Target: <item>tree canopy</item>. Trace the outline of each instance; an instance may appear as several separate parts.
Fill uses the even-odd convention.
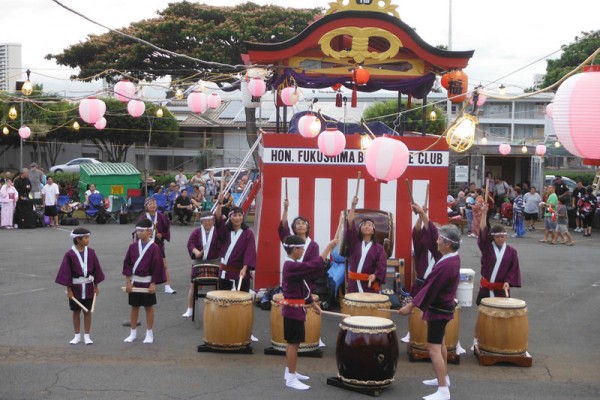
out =
[[[120,31],[147,41],[161,48],[202,60],[232,65],[242,64],[241,54],[246,53],[244,41],[268,43],[285,41],[297,35],[320,13],[320,9],[297,9],[285,8],[273,5],[263,6],[250,2],[231,7],[221,7],[184,1],[170,4],[165,10],[157,12],[158,17],[134,23]],[[125,72],[134,78],[152,80],[170,75],[174,79],[192,76],[200,71],[205,74],[223,72],[189,59],[164,54],[146,45],[115,33],[110,32],[102,35],[89,35],[86,41],[72,45],[59,54],[47,54],[46,59],[55,59],[57,64],[81,69],[74,78],[86,80],[101,79],[97,74],[103,71],[112,69]],[[118,75],[114,74],[107,79],[117,79]],[[206,79],[206,76],[200,75],[196,79]]]
[[[416,108],[406,111],[406,101],[402,105],[402,113],[398,116],[398,100],[390,100],[385,102],[377,102],[369,106],[363,113],[363,118],[368,120],[377,119],[400,133],[407,131],[422,132],[422,114],[425,109],[428,116],[426,131],[431,134],[441,135],[445,128],[445,113],[439,108],[435,106],[429,105],[425,108]],[[431,111],[435,111],[436,117],[433,122],[429,116]]]
[[[565,75],[577,67],[591,55],[600,47],[600,31],[596,31],[592,33],[582,32],[583,38],[575,37],[576,43],[569,46],[562,45],[564,49],[560,59],[547,59],[547,64],[546,73],[542,87],[548,87],[561,79]]]

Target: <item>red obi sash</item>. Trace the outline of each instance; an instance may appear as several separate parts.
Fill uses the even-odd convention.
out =
[[[480,282],[480,286],[489,290],[503,290],[504,283],[503,282],[497,283],[492,283],[484,277],[482,277]]]
[[[349,271],[348,275],[349,279],[350,279],[358,281],[368,281],[369,279],[369,274],[363,273],[359,273],[351,271]],[[374,281],[376,282],[373,282],[372,287],[375,291],[379,291],[380,289],[380,285],[378,281]]]

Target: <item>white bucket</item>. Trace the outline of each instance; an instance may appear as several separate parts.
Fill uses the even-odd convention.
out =
[[[461,268],[460,271],[460,284],[468,284],[473,285],[474,282],[475,272],[473,269]]]
[[[472,307],[473,291],[473,285],[471,284],[460,283],[457,290],[457,298],[458,302],[461,307]]]

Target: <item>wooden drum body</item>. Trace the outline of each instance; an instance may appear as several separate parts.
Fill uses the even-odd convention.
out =
[[[217,283],[218,279],[219,266],[212,264],[196,264],[192,266],[192,281],[196,280],[200,283],[208,284],[213,283]]]
[[[254,310],[250,293],[245,292],[221,290],[207,292],[206,296],[203,319],[204,329],[204,341],[206,346],[220,350],[238,350],[250,346]]]
[[[528,312],[525,301],[513,298],[507,298],[496,297],[492,298],[483,298],[479,307],[479,314],[476,326],[476,331],[478,335],[479,349],[489,352],[503,354],[521,354],[527,352],[528,342]]]
[[[305,352],[317,350],[319,347],[319,340],[321,335],[322,317],[312,310],[313,305],[303,305],[306,311],[305,334],[305,342],[300,343],[298,352]],[[270,318],[271,338],[271,342],[274,349],[284,351],[287,349],[287,343],[284,338],[283,318],[281,313],[284,306],[278,303],[283,300],[283,294],[280,293],[273,296]],[[313,301],[319,303],[319,296],[312,294]]]
[[[422,320],[423,313],[419,308],[415,307],[409,318],[410,346],[416,349],[423,350],[427,350],[427,336],[428,330],[427,321]],[[445,335],[445,343],[448,351],[455,351],[459,338],[460,316],[460,307],[458,304],[454,310],[453,319],[451,319],[446,326]]]
[[[341,324],[337,339],[336,350],[336,358],[338,369],[338,377],[346,384],[364,387],[375,386],[385,386],[391,384],[394,379],[399,354],[397,334],[395,325],[391,320],[378,317],[356,316],[345,318]]]
[[[360,293],[349,293],[344,296],[341,306],[341,313],[353,316],[367,316],[380,317],[385,318],[390,316],[389,312],[382,311],[378,311],[378,309],[390,309],[391,303],[388,296],[374,293]]]

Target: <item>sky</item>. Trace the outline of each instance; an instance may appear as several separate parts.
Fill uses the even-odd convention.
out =
[[[517,93],[533,85],[534,75],[545,73],[547,58],[559,58],[561,46],[570,43],[583,31],[599,30],[600,0],[580,0],[574,3],[543,0],[505,0],[500,2],[481,0],[391,0],[396,5],[401,19],[410,26],[428,43],[434,45],[449,45],[449,10],[452,3],[452,50],[476,50],[466,70],[470,84],[482,84],[492,89],[502,84],[508,88],[508,93]],[[88,34],[103,34],[106,30],[63,8],[51,0],[22,0],[13,2],[0,13],[0,43],[20,43],[22,47],[22,67],[32,71],[31,80],[35,83],[42,83],[46,91],[58,92],[72,97],[99,89],[101,84],[72,83],[68,78],[74,71],[43,58],[48,53],[58,54],[69,46],[85,40]],[[156,11],[165,9],[169,4],[179,0],[151,0],[135,1],[113,0],[59,0],[62,4],[104,25],[117,30],[139,20],[156,17]],[[258,5],[274,4],[290,8],[298,1],[254,0]],[[328,7],[329,0],[302,0],[302,7]],[[243,3],[237,0],[219,0],[217,4],[227,6]]]

